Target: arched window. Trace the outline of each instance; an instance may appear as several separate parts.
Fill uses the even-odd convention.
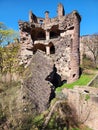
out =
[[[50,54],[54,54],[55,52],[55,47],[53,43],[51,42],[49,43],[50,49]]]
[[[58,29],[58,25],[55,25],[51,28],[50,33],[50,39],[59,37],[60,35],[60,30]]]

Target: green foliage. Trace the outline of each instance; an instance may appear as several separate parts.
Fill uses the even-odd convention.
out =
[[[0,125],[6,121],[6,116],[2,110],[2,105],[0,103]]]
[[[0,65],[1,73],[4,74],[6,74],[8,72],[13,73],[11,72],[16,72],[16,70],[18,67],[17,68],[18,61],[17,57],[18,55],[19,47],[19,43],[15,44],[11,44],[5,47],[0,47],[0,62],[1,60]]]
[[[47,129],[52,129],[57,130],[55,129],[60,130],[62,130],[62,127],[61,129],[59,125],[58,127],[58,124],[56,120],[57,120],[56,114],[57,115],[56,113],[53,113],[53,115],[47,127]],[[59,121],[59,123],[60,123],[60,122]]]
[[[73,128],[70,130],[80,130],[80,128]]]
[[[43,114],[41,114],[37,116],[33,119],[33,124],[35,127],[40,129],[41,127],[42,129],[42,125],[44,121],[44,117]]]
[[[16,31],[12,29],[7,28],[5,24],[1,22],[0,23],[0,44],[2,44],[2,46],[3,46],[9,43],[10,42],[14,41],[15,38],[19,38],[19,33]]]
[[[58,99],[57,98],[53,98],[51,102],[50,106],[53,106],[54,105],[57,100],[58,102]]]
[[[90,95],[88,94],[86,94],[85,97],[85,101],[88,101],[90,99]]]

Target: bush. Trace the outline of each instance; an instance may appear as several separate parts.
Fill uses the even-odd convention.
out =
[[[6,116],[3,112],[2,109],[2,105],[0,103],[0,125],[5,122],[6,122]]]
[[[82,67],[84,69],[89,69],[96,68],[96,65],[95,67],[94,63],[90,58],[86,57],[86,55],[83,56]]]

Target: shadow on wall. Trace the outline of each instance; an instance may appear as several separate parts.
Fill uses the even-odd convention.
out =
[[[55,88],[61,85],[61,77],[57,72],[57,68],[56,68],[54,63],[53,70],[48,76],[47,76],[45,80],[46,80],[53,84],[54,87],[55,85]]]
[[[51,84],[51,89],[50,100],[48,101],[51,101],[54,97],[55,99],[55,90],[56,88],[61,86],[62,84],[66,82],[66,80],[62,81],[61,80],[61,76],[57,73],[57,69],[54,63],[53,70],[48,76],[47,76],[45,80],[49,81],[52,85]]]

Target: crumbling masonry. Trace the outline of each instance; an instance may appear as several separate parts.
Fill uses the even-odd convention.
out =
[[[79,77],[79,67],[80,59],[79,48],[80,28],[80,24],[81,18],[77,11],[73,11],[72,13],[65,15],[65,13],[63,5],[60,3],[59,5],[58,3],[57,16],[58,17],[52,18],[49,17],[49,13],[47,10],[45,13],[45,18],[38,17],[36,16],[30,11],[29,16],[29,22],[27,22],[19,21],[20,38],[21,46],[21,56],[20,54],[21,60],[21,64],[25,64],[27,65],[32,57],[38,51],[36,50],[40,50],[44,52],[44,54],[51,58],[57,69],[58,74],[61,76],[62,80],[67,80],[67,82],[72,82],[78,79]],[[45,65],[41,66],[44,67],[44,66]]]

